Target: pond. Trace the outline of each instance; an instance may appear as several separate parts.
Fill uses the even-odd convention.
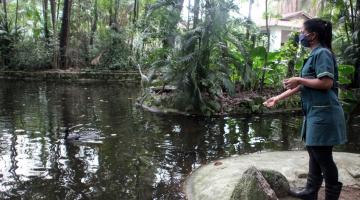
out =
[[[141,91],[137,86],[95,82],[90,83],[39,82],[0,80],[0,199],[166,199],[185,199],[181,186],[186,176],[201,165],[217,159],[237,154],[265,151],[304,149],[299,137],[302,116],[291,115],[203,118],[199,117],[167,116],[149,113],[134,106],[135,99]],[[355,152],[360,153],[360,111],[351,116],[349,127],[349,144],[337,147],[337,151]],[[81,136],[80,140],[72,142],[63,139],[67,129]]]

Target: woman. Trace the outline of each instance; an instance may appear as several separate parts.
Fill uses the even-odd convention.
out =
[[[273,107],[279,101],[288,97],[300,91],[301,95],[302,109],[305,116],[301,132],[301,136],[306,145],[309,156],[309,169],[306,187],[301,191],[290,191],[290,195],[303,199],[317,199],[317,195],[322,183],[325,178],[325,199],[328,200],[338,199],[342,188],[342,183],[338,181],[338,170],[332,156],[333,146],[346,143],[346,129],[344,113],[338,99],[338,73],[336,61],[332,52],[331,46],[332,34],[332,27],[331,23],[320,19],[311,19],[304,22],[302,30],[299,38],[302,46],[312,49],[310,56],[305,60],[302,68],[300,77],[294,77],[284,80],[283,83],[287,90],[279,95],[271,98],[264,102],[265,107]]]

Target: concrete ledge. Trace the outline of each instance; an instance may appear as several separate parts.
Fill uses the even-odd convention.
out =
[[[167,114],[174,115],[193,116],[202,116],[202,115],[194,113],[189,113],[180,111],[176,109],[168,108],[158,108],[160,107],[146,105],[146,103],[140,104],[141,103],[136,103],[136,105],[147,111],[158,114]],[[261,113],[256,113],[259,115],[268,115],[287,114],[291,114],[298,115],[302,113],[302,110],[299,108],[292,108],[290,109],[280,109],[266,110]],[[250,113],[220,113],[216,114],[211,115],[213,116],[238,116],[247,115]]]
[[[281,172],[289,180],[291,187],[304,187],[306,180],[306,176],[308,169],[308,155],[306,151],[283,151],[279,152],[272,152],[256,153],[252,154],[235,156],[215,161],[196,169],[186,180],[184,184],[184,188],[187,199],[192,200],[216,200],[220,199],[225,200],[230,199],[233,189],[240,179],[244,171],[251,166],[255,166],[259,169],[271,169]],[[360,187],[360,179],[355,177],[360,176],[360,154],[338,152],[334,152],[334,159],[337,164],[339,171],[339,179],[346,186]]]
[[[111,81],[132,82],[136,82],[136,83],[140,82],[140,76],[138,72],[116,72],[118,71],[110,72],[112,71],[106,72],[79,72],[75,71],[55,70],[51,70],[47,71],[37,71],[33,72],[23,71],[0,71],[0,79],[10,79],[33,80],[50,80],[73,81],[98,81],[96,80],[105,81]]]
[[[171,108],[167,109],[161,109],[157,107],[153,106],[148,106],[144,104],[142,104],[136,103],[136,105],[144,109],[144,110],[158,114],[163,114],[178,115],[182,115],[186,116],[195,115],[193,114],[192,114],[184,112],[179,111],[175,109],[169,109]]]

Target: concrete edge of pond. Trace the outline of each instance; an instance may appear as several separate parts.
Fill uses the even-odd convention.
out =
[[[192,114],[184,112],[179,111],[175,109],[169,109],[163,108],[163,109],[156,107],[152,106],[148,106],[144,104],[136,103],[136,105],[147,111],[154,113],[161,114],[166,114],[177,115],[192,116]]]
[[[87,82],[100,81],[123,82],[127,82],[140,83],[140,77],[139,73],[135,71],[127,72],[103,72],[99,71],[89,72],[58,70],[50,70],[48,71],[0,71],[0,79],[4,79],[27,80],[40,80],[63,81],[83,81]]]
[[[236,98],[238,103],[234,104],[226,104],[231,105],[224,109],[223,113],[218,112],[209,116],[212,117],[224,117],[228,116],[233,117],[247,117],[251,115],[259,116],[270,115],[278,115],[282,114],[289,115],[302,115],[302,111],[301,107],[293,102],[300,102],[300,99],[288,99],[274,108],[267,108],[262,105],[264,98],[258,96],[251,98]],[[143,108],[145,110],[154,113],[168,115],[198,116],[208,116],[203,114],[186,112],[170,107],[172,106],[167,107],[167,100],[160,100],[164,97],[162,97],[156,93],[138,98],[138,106]],[[360,89],[350,89],[359,100],[360,98]],[[356,106],[352,106],[349,111],[351,112]]]
[[[189,116],[201,116],[201,115],[184,112],[180,111],[176,109],[166,108],[161,108],[154,106],[149,106],[144,103],[143,104],[137,103],[136,102],[136,106],[138,106],[145,110],[153,113],[162,114],[178,115]],[[292,108],[288,109],[281,109],[265,110],[264,112],[260,113],[252,113],[258,115],[263,115],[290,114],[301,114],[301,108]],[[249,115],[249,113],[244,114],[238,113],[239,114],[232,113],[234,114],[223,113],[225,114],[219,114],[211,115],[215,117],[226,116],[236,116]]]
[[[214,161],[200,167],[191,173],[184,182],[183,189],[188,200],[205,200],[230,199],[233,189],[240,179],[244,171],[251,166],[254,166],[260,169],[272,169],[280,172],[289,180],[291,187],[301,187],[305,185],[308,166],[308,155],[306,151],[279,151],[275,152],[264,152],[242,155],[238,155]],[[338,166],[340,180],[346,186],[360,187],[360,154],[340,152],[334,152],[334,159]]]

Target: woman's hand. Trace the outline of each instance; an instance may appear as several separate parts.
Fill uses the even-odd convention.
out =
[[[269,108],[270,108],[276,105],[278,101],[278,98],[276,97],[272,97],[270,98],[263,103],[263,105]]]
[[[289,89],[282,93],[276,96],[270,98],[263,103],[263,105],[270,108],[275,106],[279,101],[288,97],[300,91],[300,85],[299,85],[293,89]]]
[[[297,86],[301,84],[300,81],[301,83],[301,78],[299,77],[291,77],[293,78],[285,79],[283,81],[284,87],[287,89],[293,89],[297,87]]]

